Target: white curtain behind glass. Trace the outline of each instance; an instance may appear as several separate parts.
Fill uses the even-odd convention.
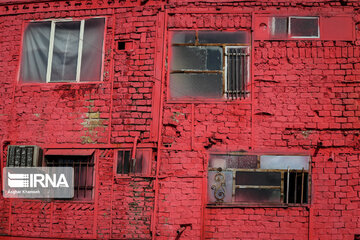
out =
[[[25,31],[23,44],[22,59],[20,75],[20,79],[25,82],[46,82],[46,76],[48,57],[51,22],[41,22],[37,23],[29,23]]]

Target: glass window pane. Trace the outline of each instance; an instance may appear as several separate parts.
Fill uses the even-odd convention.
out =
[[[257,156],[255,155],[239,155],[238,158],[238,167],[236,168],[242,168],[253,169],[257,168]]]
[[[236,177],[235,179],[236,185],[245,185],[264,186],[280,186],[281,184],[281,173],[279,172],[247,172],[237,171],[236,173]]]
[[[22,59],[20,75],[20,80],[24,82],[46,82],[46,76],[47,68],[50,37],[51,22],[39,22],[37,23],[29,23],[25,30],[23,42]]]
[[[207,47],[185,46],[172,46],[172,52],[171,69],[174,70],[222,70],[222,47]]]
[[[54,44],[52,64],[51,75],[51,81],[57,81],[55,82],[64,81],[75,81],[76,79],[77,62],[78,56],[79,35],[80,31],[80,21],[74,22],[56,22]]]
[[[183,32],[173,32],[172,39],[172,43],[175,44],[176,44],[195,43],[195,31],[187,31]]]
[[[262,189],[242,188],[237,188],[235,191],[235,201],[238,202],[242,202],[261,203],[280,203],[280,189]]]
[[[83,43],[82,57],[81,64],[81,68],[80,81],[84,81],[88,82],[93,81],[100,81],[101,79],[102,56],[104,35],[105,19],[103,18],[95,18],[91,19],[85,20]]]
[[[221,202],[232,202],[233,175],[233,171],[220,171],[222,172],[214,171],[209,171],[208,174],[208,197],[209,203]]]
[[[286,17],[275,17],[274,16],[273,21],[272,35],[278,37],[286,37],[288,33],[288,18]]]
[[[201,73],[197,74],[181,73],[174,73],[170,75],[170,94],[172,98],[222,98],[222,74],[217,74]]]
[[[291,17],[290,20],[290,33],[292,37],[318,37],[319,34],[318,29],[318,18],[301,18]]]
[[[303,170],[301,169],[308,170],[309,168],[309,163],[310,157],[308,156],[284,156],[268,155],[264,155],[260,157],[260,168],[263,169],[290,169]]]
[[[219,168],[224,169],[228,168],[227,165],[227,155],[211,155],[209,161],[209,167],[212,168]]]
[[[250,41],[250,34],[246,31],[229,32],[211,31],[199,31],[198,33],[199,39],[199,43],[227,43],[233,43],[235,44],[240,43],[238,44],[245,43],[249,43]]]

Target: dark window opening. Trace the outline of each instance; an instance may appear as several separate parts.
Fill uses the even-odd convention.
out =
[[[46,167],[74,167],[74,195],[73,200],[91,200],[93,195],[94,183],[93,175],[94,175],[94,155],[88,156],[79,156],[57,155],[47,155],[45,157]]]
[[[135,158],[132,158],[132,151],[128,150],[119,150],[117,155],[116,168],[116,172],[117,174],[126,175],[141,175],[148,174],[151,161],[152,151],[153,150],[140,150],[138,149],[135,154]]]
[[[290,17],[290,29],[289,29],[291,37],[300,37],[298,38],[304,37],[315,38],[319,37],[319,27],[318,18],[316,17]]]
[[[126,42],[120,41],[119,42],[118,40],[117,45],[118,50],[125,50],[125,48]]]

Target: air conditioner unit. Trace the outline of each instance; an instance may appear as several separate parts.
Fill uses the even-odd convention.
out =
[[[33,145],[9,145],[8,147],[7,162],[7,167],[41,167],[42,157],[43,152],[41,148],[37,146]]]

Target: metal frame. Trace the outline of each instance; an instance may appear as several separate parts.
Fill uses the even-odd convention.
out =
[[[236,44],[232,43],[231,44],[221,43],[199,43],[198,32],[203,30],[191,30],[195,32],[195,43],[173,43],[175,44],[169,42],[169,49],[173,46],[182,46],[205,47],[209,47],[214,46],[222,48],[222,60],[223,65],[222,70],[194,70],[170,71],[170,64],[168,64],[169,72],[169,78],[171,73],[217,73],[222,75],[223,87],[222,95],[226,100],[245,99],[250,92],[246,91],[243,98],[240,97],[236,98],[228,97],[226,93],[227,89],[227,64],[224,62],[228,60],[227,59],[226,52],[228,48],[247,48],[246,70],[247,70],[246,82],[245,86],[249,84],[250,80],[250,53],[251,41],[245,44],[243,43]],[[190,99],[195,100],[192,98],[187,97],[184,99]],[[172,49],[169,55],[172,56]],[[173,100],[169,94],[169,99]],[[190,31],[188,30],[181,30],[184,31]],[[246,31],[245,29],[240,31]],[[170,32],[176,32],[175,30]]]
[[[51,72],[53,56],[54,44],[54,40],[56,28],[56,23],[59,22],[71,22],[74,20],[52,20],[51,22],[50,41],[49,46],[48,61],[47,66],[46,81],[47,83],[52,82],[57,82],[55,81],[51,81]],[[78,50],[77,57],[78,55],[77,64],[76,77],[75,82],[80,82],[81,63],[82,59],[83,40],[84,36],[84,32],[85,20],[80,20],[80,24],[79,41]]]
[[[220,203],[224,205],[245,205],[254,204],[251,202],[235,202],[235,193],[236,189],[240,188],[271,189],[280,189],[280,199],[279,203],[266,203],[268,202],[260,203],[255,203],[261,205],[272,204],[276,204],[290,206],[301,206],[306,205],[310,203],[311,192],[310,189],[311,183],[310,169],[307,171],[303,169],[302,170],[286,169],[260,169],[260,156],[262,155],[257,155],[257,168],[247,169],[249,168],[227,168],[221,170],[232,171],[232,203],[222,203],[220,202],[215,204]],[[279,186],[250,185],[242,185],[236,184],[236,172],[281,172],[281,182]],[[295,186],[294,196],[295,202],[289,203],[290,173],[295,173]],[[301,176],[301,196],[300,203],[296,203],[297,191],[297,177],[300,172]],[[225,154],[221,153],[214,153],[209,155],[253,155],[255,154],[245,153],[234,152]],[[304,199],[305,181],[305,174],[308,174],[307,181],[307,201],[305,204],[303,200]],[[208,171],[219,171],[218,168],[208,168]],[[285,190],[285,176],[287,173],[286,186],[286,192]],[[279,156],[283,154],[266,154],[269,155]],[[311,159],[309,162],[309,167],[310,165]],[[285,199],[285,192],[287,197]],[[297,154],[293,156],[298,156]]]

